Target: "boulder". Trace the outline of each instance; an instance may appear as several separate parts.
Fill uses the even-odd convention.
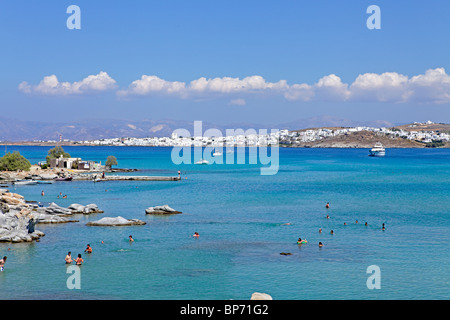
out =
[[[82,214],[101,213],[105,212],[101,210],[100,210],[96,204],[89,204],[85,206],[78,204],[72,204],[67,208],[73,212],[71,213]]]
[[[177,211],[167,205],[162,205],[164,206],[160,206],[150,207],[145,210],[146,214],[180,214],[183,212]]]
[[[47,207],[43,207],[36,209],[41,212],[54,215],[59,215],[68,216],[72,215],[73,211],[68,209],[60,206],[53,202]]]
[[[273,300],[273,298],[269,295],[265,293],[254,292],[252,295],[250,300]]]
[[[126,219],[120,216],[116,217],[106,217],[96,221],[89,222],[85,225],[90,226],[127,226],[140,225],[144,225],[147,223],[146,222],[136,219]]]
[[[0,242],[30,242],[38,239],[45,234],[35,229],[35,221],[30,210],[26,207],[9,206],[9,211],[3,211],[0,215]]]
[[[63,216],[56,214],[49,214],[42,211],[37,211],[32,213],[32,218],[36,221],[35,224],[39,223],[40,224],[50,224],[75,222],[79,222],[79,220],[73,220]]]
[[[38,180],[53,180],[59,177],[58,176],[58,175],[51,173],[41,173],[40,175],[39,173]]]
[[[0,197],[0,202],[5,203],[9,205],[25,205],[25,203],[23,200],[16,197],[10,196],[9,197],[8,193],[1,195]]]

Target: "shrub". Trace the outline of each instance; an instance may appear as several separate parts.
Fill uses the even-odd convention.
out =
[[[6,155],[1,158],[0,159],[0,170],[4,171],[8,170],[9,171],[15,171],[20,170],[29,171],[31,167],[31,165],[29,161],[18,152],[16,151],[12,153],[8,152]]]

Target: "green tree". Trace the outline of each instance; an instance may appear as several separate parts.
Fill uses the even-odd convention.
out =
[[[60,146],[56,146],[48,151],[48,154],[46,158],[48,164],[50,164],[50,159],[58,158],[62,155],[65,158],[70,158],[70,154],[66,153],[62,147]]]
[[[6,155],[1,158],[0,159],[0,170],[4,171],[8,170],[9,171],[13,171],[22,170],[29,171],[31,167],[31,165],[29,161],[18,152],[16,151],[12,153],[8,152]]]
[[[118,164],[117,160],[115,156],[108,156],[106,161],[105,166],[110,169],[114,165],[118,165]]]

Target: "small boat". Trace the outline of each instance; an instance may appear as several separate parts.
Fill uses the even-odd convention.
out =
[[[61,178],[56,178],[55,181],[71,181],[72,179],[72,177],[65,177]]]
[[[53,181],[51,180],[39,180],[35,182],[37,182],[37,184],[53,184]]]
[[[37,181],[31,180],[21,180],[13,182],[15,186],[16,185],[36,185],[37,183]]]
[[[369,156],[376,157],[381,157],[385,156],[385,149],[382,145],[381,143],[376,143],[373,148],[369,151]]]
[[[209,162],[207,160],[203,159],[198,161],[194,164],[209,164]]]
[[[213,154],[213,156],[221,156],[222,154],[222,153],[216,150],[215,150]]]

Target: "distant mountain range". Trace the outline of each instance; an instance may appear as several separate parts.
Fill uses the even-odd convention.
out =
[[[193,121],[165,120],[145,120],[135,121],[111,119],[91,119],[62,122],[50,122],[28,121],[11,119],[4,117],[0,117],[0,141],[8,141],[12,142],[41,140],[42,141],[54,140],[58,141],[61,134],[63,140],[64,139],[76,141],[124,137],[134,137],[138,138],[149,137],[157,137],[170,136],[175,129],[181,128],[188,129],[193,135]],[[286,123],[275,124],[271,127],[265,125],[250,123],[237,123],[226,125],[219,125],[208,122],[203,122],[203,131],[210,128],[215,128],[222,131],[225,136],[227,129],[235,129],[240,128],[244,130],[251,128],[256,129],[282,129],[297,130],[306,128],[323,127],[351,127],[356,126],[391,127],[395,125],[387,121],[380,120],[376,121],[356,121],[329,116],[318,116],[294,121]]]

